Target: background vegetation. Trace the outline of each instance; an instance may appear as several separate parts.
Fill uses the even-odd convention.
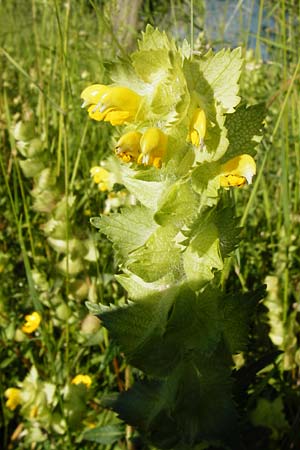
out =
[[[298,431],[300,422],[299,394],[300,372],[299,325],[300,304],[299,247],[300,219],[300,122],[299,73],[300,5],[298,0],[232,2],[219,2],[218,27],[213,29],[208,7],[202,2],[176,1],[169,2],[137,1],[127,10],[127,2],[35,0],[12,1],[2,0],[0,4],[0,23],[2,88],[0,97],[1,163],[0,205],[0,328],[1,349],[0,374],[2,448],[16,449],[60,449],[126,448],[134,445],[126,439],[133,431],[123,426],[113,414],[101,408],[100,398],[104,393],[124,389],[134,376],[98,321],[88,314],[84,301],[120,304],[124,299],[123,292],[112,277],[116,270],[109,244],[90,225],[89,218],[98,215],[116,199],[99,191],[90,177],[90,169],[110,154],[110,126],[88,121],[80,106],[80,91],[89,84],[107,81],[106,69],[119,56],[134,48],[138,32],[150,23],[173,34],[179,40],[185,37],[192,42],[196,51],[241,45],[246,59],[242,80],[242,95],[250,105],[264,101],[267,106],[266,135],[258,151],[258,173],[253,186],[230,193],[236,197],[238,214],[244,227],[242,247],[228,262],[222,281],[224,289],[236,286],[246,291],[265,282],[268,287],[267,297],[259,306],[251,334],[248,351],[236,357],[236,367],[247,366],[244,379],[239,381],[248,387],[248,397],[243,400],[252,425],[249,429],[249,449],[265,450],[299,448],[300,440]],[[4,393],[8,387],[19,387],[28,393],[28,408],[8,410]],[[35,310],[42,315],[41,325],[35,333],[26,336],[21,330],[25,315]],[[72,384],[71,380],[78,374],[88,374],[92,379],[91,388]],[[228,29],[235,29],[234,42],[229,42]],[[38,404],[38,412],[31,408]]]

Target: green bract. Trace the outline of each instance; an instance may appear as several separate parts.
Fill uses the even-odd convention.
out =
[[[148,167],[138,163],[145,160],[138,153],[138,143],[132,152],[126,147],[118,161],[118,174],[127,190],[139,200],[136,206],[128,207],[110,215],[91,220],[113,243],[121,273],[116,277],[128,292],[129,302],[123,307],[90,305],[92,312],[100,315],[103,322],[124,353],[128,362],[146,373],[144,378],[118,397],[106,401],[126,422],[135,426],[155,446],[161,448],[192,448],[202,442],[222,442],[230,446],[238,445],[237,414],[232,395],[231,367],[233,366],[232,355],[245,349],[251,316],[258,301],[264,292],[224,294],[219,287],[219,275],[225,259],[238,245],[239,227],[232,208],[224,203],[223,186],[233,186],[246,183],[255,174],[255,164],[251,157],[260,138],[264,107],[260,105],[247,107],[239,105],[239,78],[242,65],[241,49],[223,50],[215,54],[211,51],[201,56],[195,56],[185,41],[182,50],[163,33],[148,26],[136,51],[128,62],[115,65],[111,72],[112,86],[126,87],[140,95],[140,105],[135,117],[129,124],[125,122],[116,139],[129,145],[130,139],[120,137],[132,131],[146,137],[148,130],[160,130],[166,138],[163,151],[149,156],[150,163],[158,155],[162,162]],[[232,166],[227,161],[241,155],[251,155],[244,159],[252,161],[253,173],[244,174],[242,165],[232,174],[224,169]],[[191,128],[197,135],[190,137]],[[226,183],[220,179],[226,175]]]

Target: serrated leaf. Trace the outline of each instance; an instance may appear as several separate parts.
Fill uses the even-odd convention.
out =
[[[173,390],[177,390],[177,383],[167,384],[159,380],[145,380],[136,382],[132,388],[120,394],[118,398],[111,402],[110,406],[118,415],[124,421],[138,428],[144,438],[160,448],[173,448],[179,440],[179,430],[176,429],[176,423],[170,416],[170,412],[174,395]]]
[[[119,213],[114,213],[108,216],[102,216],[97,223],[98,228],[114,243],[114,247],[118,253],[123,259],[127,258],[129,254],[144,244],[151,235],[156,229],[157,225],[153,219],[151,211],[143,206],[134,206],[125,208]]]
[[[125,432],[123,426],[115,424],[117,425],[106,425],[99,427],[94,428],[90,430],[85,431],[83,435],[83,439],[93,442],[96,442],[105,445],[110,445],[116,442],[124,437]]]
[[[284,404],[281,396],[279,396],[273,400],[263,398],[259,398],[257,404],[256,408],[252,411],[250,415],[252,423],[256,426],[261,426],[269,428],[272,430],[273,439],[278,439],[281,433],[285,430],[289,429],[289,424],[285,416],[284,411]]]
[[[227,137],[227,130],[224,126],[225,119],[223,106],[215,102],[214,92],[212,87],[201,71],[199,61],[193,61],[185,60],[183,68],[189,90],[191,94],[191,102],[189,114],[189,119],[190,121],[195,108],[200,107],[204,110],[206,118],[207,126],[204,142],[205,142],[205,146],[198,155],[200,162],[218,160],[225,153],[229,143]]]
[[[123,176],[123,181],[126,188],[140,201],[142,205],[152,210],[156,210],[158,201],[165,187],[163,182],[159,181],[152,181],[155,176],[154,172],[158,170],[153,168],[148,171],[148,175],[149,179],[146,179],[143,172],[137,172],[135,176],[132,176],[132,174],[124,173]]]
[[[161,376],[169,372],[174,366],[178,358],[178,354],[177,350],[171,343],[165,342],[163,337],[165,332],[170,309],[178,292],[178,288],[171,288],[151,295],[139,302],[131,302],[127,305],[118,308],[112,307],[100,314],[101,319],[105,327],[107,327],[111,336],[117,343],[125,354],[129,363],[139,368],[149,374]]]
[[[240,238],[241,227],[238,226],[238,221],[234,214],[233,208],[229,207],[221,208],[217,210],[214,216],[214,222],[218,229],[220,248],[221,253],[223,258],[227,257],[238,245]]]
[[[149,83],[154,83],[155,84],[167,77],[168,71],[172,66],[169,57],[169,50],[166,48],[160,48],[162,49],[140,50],[132,54],[132,63],[135,70],[138,75],[144,82]]]
[[[228,129],[228,133],[227,136],[229,140],[229,146],[222,160],[223,163],[230,159],[239,155],[247,153],[251,155],[255,155],[255,148],[261,139],[262,131],[262,124],[266,112],[264,103],[247,107],[245,105],[238,107],[234,114],[227,115],[225,125]]]
[[[238,293],[240,292],[225,295],[220,302],[220,312],[222,315],[223,333],[225,341],[231,353],[237,353],[246,349],[249,333],[249,329],[258,301],[264,297],[265,293],[264,287],[263,287],[253,292],[245,293]]]
[[[203,353],[212,353],[215,349],[221,337],[220,330],[220,326],[218,312],[218,300],[220,293],[214,289],[207,289],[202,293],[197,295],[192,291],[188,289],[182,289],[180,295],[178,295],[174,303],[169,319],[165,335],[165,339],[173,342],[174,346],[177,346],[179,352],[184,356],[192,351],[199,351]]]
[[[193,188],[197,193],[201,195],[201,206],[213,206],[217,203],[218,199],[218,191],[220,187],[220,182],[218,177],[220,170],[220,164],[213,162],[211,163],[204,163],[195,168],[192,174],[192,184]]]
[[[200,224],[197,232],[195,235],[190,241],[189,245],[183,253],[183,261],[184,269],[189,285],[193,290],[197,290],[204,286],[206,283],[214,278],[214,270],[222,270],[223,263],[220,251],[219,239],[219,235],[217,227],[213,222],[208,220]]]
[[[222,104],[223,108],[227,110],[227,112],[233,112],[235,107],[240,102],[240,97],[237,95],[239,91],[239,85],[238,83],[241,71],[243,60],[241,56],[241,48],[237,48],[232,51],[228,49],[224,49],[215,54],[210,51],[199,60],[199,65],[203,75],[211,87],[214,93],[214,97]]]
[[[163,225],[171,224],[178,228],[182,228],[184,224],[187,225],[192,221],[198,210],[199,200],[198,196],[193,191],[190,182],[185,182],[179,181],[171,186],[162,198],[162,199],[158,206],[158,210],[153,217],[158,224]]]
[[[181,364],[164,380],[145,380],[137,382],[133,387],[119,396],[111,405],[121,418],[138,429],[146,439],[156,447],[169,449],[180,448],[193,448],[197,444],[203,441],[213,442],[218,439],[223,439],[232,445],[237,435],[237,428],[236,414],[230,393],[231,384],[229,376],[230,372],[225,366],[220,365],[216,368],[213,362],[202,357],[202,367],[199,367],[191,361],[186,361]]]
[[[171,50],[175,50],[176,48],[174,41],[170,41],[167,36],[165,32],[162,32],[148,24],[146,27],[145,32],[142,32],[142,40],[138,40],[138,47],[140,51],[145,51],[161,49],[165,48]]]
[[[180,278],[181,267],[180,248],[175,245],[175,237],[177,233],[176,228],[171,225],[169,225],[162,227],[158,227],[145,243],[144,245],[130,254],[130,258],[127,265],[127,268],[134,273],[139,276],[147,282],[153,282],[172,272],[176,273]]]
[[[172,274],[168,274],[165,276],[154,282],[150,283],[145,282],[143,279],[132,273],[128,271],[124,270],[125,274],[116,275],[115,277],[120,284],[126,289],[129,298],[134,301],[142,299],[154,294],[162,291],[169,288],[176,280]]]

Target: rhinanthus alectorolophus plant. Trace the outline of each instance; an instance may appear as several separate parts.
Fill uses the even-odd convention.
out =
[[[239,444],[238,415],[232,395],[232,355],[245,350],[252,314],[264,291],[223,293],[219,284],[225,258],[238,246],[240,229],[232,205],[227,205],[223,190],[250,184],[256,172],[255,149],[260,139],[264,110],[263,105],[246,106],[240,103],[239,80],[242,64],[241,49],[222,50],[215,54],[211,50],[203,55],[195,55],[185,40],[181,49],[163,33],[148,26],[136,50],[127,61],[121,61],[111,68],[111,85],[98,84],[87,87],[81,94],[91,119],[109,122],[118,128],[114,152],[106,166],[118,172],[118,179],[137,200],[137,205],[124,207],[118,212],[92,219],[92,223],[112,241],[121,272],[115,276],[128,293],[128,302],[123,306],[87,304],[91,311],[100,317],[130,364],[144,373],[129,390],[103,400],[105,405],[112,408],[127,423],[137,428],[144,439],[159,448],[192,448],[201,443],[217,443],[237,449]]]

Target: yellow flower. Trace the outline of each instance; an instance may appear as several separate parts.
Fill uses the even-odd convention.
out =
[[[254,160],[251,156],[247,154],[243,154],[232,159],[227,162],[221,166],[221,170],[220,185],[224,187],[236,186],[239,187],[245,185],[246,183],[251,184],[253,176],[256,174],[256,164]]]
[[[140,132],[135,131],[131,131],[123,135],[118,141],[116,145],[115,149],[117,156],[125,162],[128,163],[128,162],[137,161],[138,157],[141,152],[140,142],[142,135]]]
[[[203,145],[204,139],[206,132],[206,116],[204,110],[200,108],[197,108],[194,113],[192,119],[190,123],[189,133],[187,139],[188,142],[192,142],[192,144],[196,146]]]
[[[99,190],[103,192],[112,189],[113,182],[112,181],[111,173],[102,167],[100,166],[95,166],[90,169],[90,173],[93,179],[94,183],[98,184]]]
[[[113,125],[122,125],[123,123],[133,121],[140,106],[141,96],[128,88],[119,86],[108,86],[97,84],[88,87],[82,92],[81,97],[84,101],[82,107],[88,107],[88,112],[90,117],[95,120],[100,121],[104,120],[109,122]]]
[[[17,388],[9,388],[4,392],[5,396],[8,400],[6,401],[6,405],[9,409],[13,411],[19,405],[21,401],[21,390]]]
[[[25,333],[30,334],[36,330],[39,326],[41,322],[42,319],[39,313],[35,311],[33,313],[25,316],[26,323],[22,326],[22,331]]]
[[[152,165],[157,168],[161,167],[162,158],[164,157],[167,147],[168,137],[158,128],[149,128],[143,135],[140,142],[141,149],[141,153],[138,158],[138,163],[148,165]]]
[[[79,384],[83,384],[88,388],[91,386],[92,380],[90,376],[88,375],[77,374],[72,380],[71,383],[74,384],[78,385]]]

